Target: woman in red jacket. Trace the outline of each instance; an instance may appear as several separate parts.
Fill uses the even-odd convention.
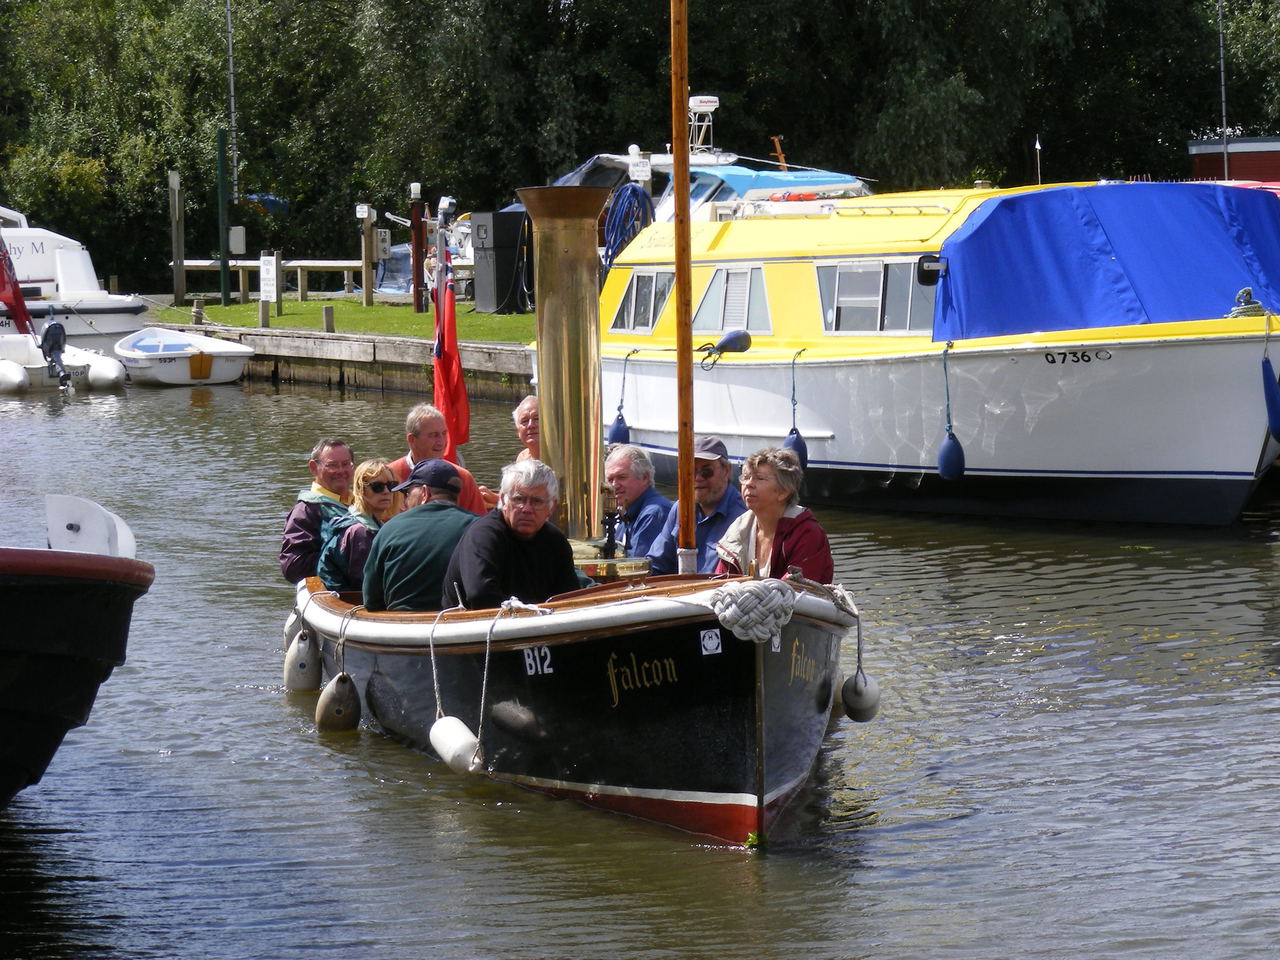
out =
[[[716,572],[733,574],[752,573],[760,577],[785,578],[791,566],[797,567],[806,578],[822,583],[832,582],[834,568],[828,538],[812,513],[796,501],[804,473],[795,454],[783,448],[767,448],[749,456],[745,461],[740,476],[742,495],[748,510],[733,522],[717,545],[718,562]]]

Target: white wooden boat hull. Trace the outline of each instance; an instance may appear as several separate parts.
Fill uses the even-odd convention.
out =
[[[955,349],[948,358],[952,422],[966,454],[963,479],[944,482],[938,475],[938,452],[945,435],[947,399],[940,346],[921,338],[918,349],[868,356],[800,361],[795,368],[796,425],[807,443],[806,500],[925,510],[1080,518],[1217,524],[1231,522],[1280,450],[1269,434],[1261,380],[1262,336],[1036,342]],[[696,433],[721,436],[734,459],[783,441],[792,425],[792,363],[775,353],[773,358],[726,357],[710,370],[695,370]],[[633,439],[661,459],[669,476],[676,448],[674,367],[668,359],[636,356],[628,361],[623,408]],[[602,395],[610,402],[621,390],[622,358],[604,358]]]
[[[134,383],[159,386],[181,386],[229,383],[239,379],[254,350],[237,342],[160,328],[145,328],[118,341],[113,348]]]

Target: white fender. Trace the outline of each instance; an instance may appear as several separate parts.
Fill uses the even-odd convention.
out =
[[[359,697],[350,674],[342,672],[333,677],[323,690],[318,700],[315,713],[315,721],[318,729],[322,732],[336,732],[353,730],[358,726],[361,712]]]
[[[483,769],[483,755],[475,735],[460,718],[445,715],[434,722],[430,731],[430,741],[433,748],[445,763],[457,773],[477,773]]]
[[[299,632],[288,645],[283,666],[283,682],[287,691],[317,691],[321,685],[321,658],[317,647],[308,634]]]
[[[22,365],[12,360],[0,359],[0,394],[24,392],[30,388],[30,379],[28,373]]]

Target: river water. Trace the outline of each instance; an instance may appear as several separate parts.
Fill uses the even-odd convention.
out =
[[[6,544],[43,543],[42,492],[90,496],[127,519],[158,578],[135,611],[127,661],[103,687],[88,725],[70,734],[43,781],[0,812],[0,956],[20,958],[169,958],[804,957],[915,958],[1274,957],[1280,954],[1280,644],[1280,502],[1263,502],[1234,528],[1213,531],[918,518],[822,509],[841,579],[859,600],[866,623],[867,665],[885,689],[881,715],[869,725],[840,724],[826,743],[814,781],[763,851],[716,848],[673,832],[451,773],[439,763],[372,732],[321,737],[310,719],[315,695],[287,695],[281,687],[281,628],[292,594],[277,572],[278,533],[295,491],[307,481],[306,452],[321,433],[349,437],[358,457],[400,454],[407,397],[256,385],[0,400],[0,511]],[[507,405],[475,404],[468,463],[483,483],[517,450]]]

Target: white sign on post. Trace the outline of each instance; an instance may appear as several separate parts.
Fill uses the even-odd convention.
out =
[[[272,251],[263,251],[260,258],[260,297],[262,301],[276,303],[279,299],[279,288],[277,267],[278,259]]]

